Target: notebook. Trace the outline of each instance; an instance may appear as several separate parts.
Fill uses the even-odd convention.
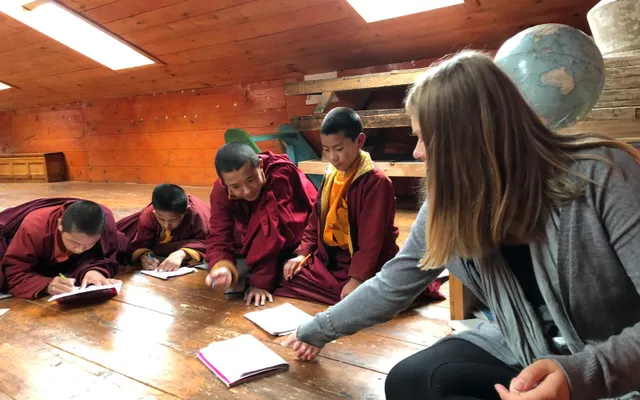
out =
[[[119,281],[118,283],[99,286],[95,285],[88,286],[81,290],[79,286],[74,286],[73,291],[68,293],[65,293],[53,296],[48,300],[49,302],[54,301],[61,303],[84,300],[90,300],[113,297],[119,294],[123,283]]]
[[[3,299],[12,297],[12,295],[7,293],[0,293],[0,300]]]
[[[288,370],[289,364],[265,345],[251,335],[242,335],[231,339],[213,343],[198,352],[198,358],[221,380],[229,387],[241,384],[268,374]]]
[[[1,316],[7,312],[8,311],[10,310],[8,309],[0,309],[0,316]]]
[[[289,303],[264,310],[248,313],[243,315],[248,319],[272,335],[277,336],[282,336],[287,335],[293,332],[302,324],[310,321],[313,317]]]
[[[180,276],[196,272],[196,268],[192,267],[181,267],[174,271],[168,271],[146,270],[142,270],[141,272],[146,275],[161,279],[166,280],[173,277]]]

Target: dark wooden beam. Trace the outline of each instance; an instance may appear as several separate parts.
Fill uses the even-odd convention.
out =
[[[376,128],[410,127],[410,121],[409,116],[405,113],[403,109],[387,109],[383,110],[370,110],[358,111],[365,129]],[[319,129],[326,113],[316,114],[308,116],[295,117],[291,119],[291,124],[296,130],[303,131],[313,131]]]

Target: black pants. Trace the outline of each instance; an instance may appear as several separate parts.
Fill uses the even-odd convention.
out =
[[[408,400],[412,399],[429,400],[453,400],[500,399],[494,388],[495,384],[500,383],[508,388],[511,380],[517,376],[519,371],[505,364],[480,348],[464,340],[452,338],[419,352],[397,364],[390,372],[385,383],[386,400]]]

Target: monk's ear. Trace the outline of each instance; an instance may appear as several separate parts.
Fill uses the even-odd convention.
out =
[[[359,149],[362,149],[366,141],[366,136],[364,133],[360,133],[356,139],[356,144],[357,144]]]
[[[61,232],[63,232],[63,228],[61,218],[59,218],[57,222],[58,222],[57,227],[57,229]]]

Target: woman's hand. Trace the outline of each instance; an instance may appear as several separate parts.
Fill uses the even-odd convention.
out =
[[[502,400],[571,400],[570,387],[563,370],[555,361],[544,359],[536,362],[526,368],[515,378],[511,382],[509,390],[501,385],[496,385],[495,387]]]
[[[306,343],[302,341],[297,338],[297,329],[296,332],[291,333],[281,344],[282,346],[287,347],[292,347],[295,353],[296,359],[304,361],[312,361],[318,356],[322,349],[322,347],[316,347],[312,345]]]

